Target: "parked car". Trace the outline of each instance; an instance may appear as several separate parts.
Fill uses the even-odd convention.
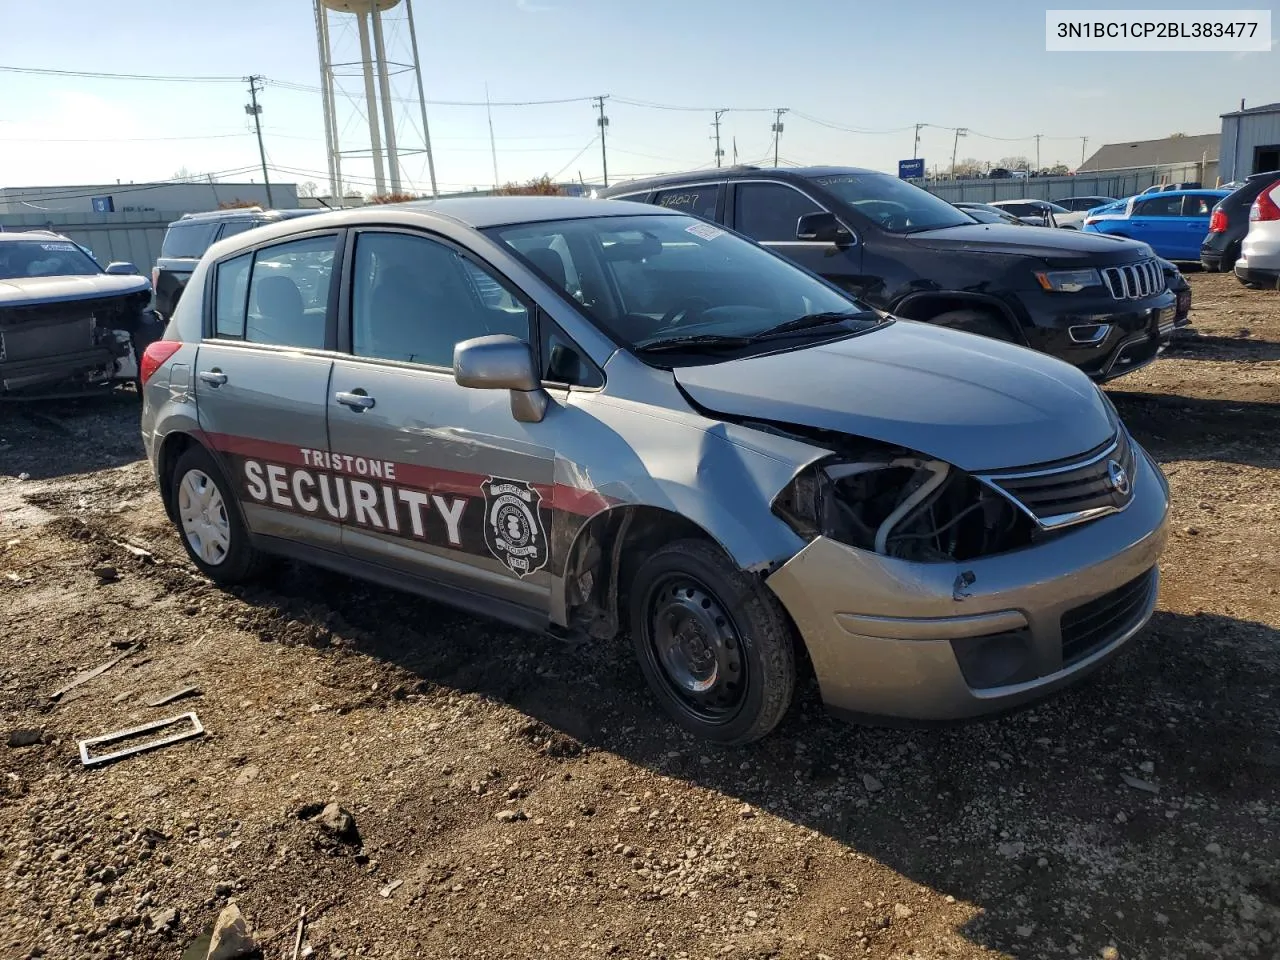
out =
[[[728,744],[765,736],[789,708],[803,647],[827,705],[838,713],[931,720],[979,715],[1032,700],[1073,682],[1114,655],[1151,617],[1168,520],[1168,488],[1155,462],[1126,431],[1106,395],[1073,367],[1009,344],[886,318],[782,257],[706,221],[655,206],[574,198],[507,197],[447,200],[322,214],[309,221],[277,224],[215,244],[199,264],[162,340],[146,351],[142,436],[166,508],[194,565],[220,584],[251,579],[263,553],[281,554],[406,589],[526,628],[567,630],[602,641],[628,632],[656,701],[685,730]],[[332,276],[309,309],[290,279],[263,266],[282,261],[328,266]]]
[[[1041,200],[1029,199],[993,201],[991,205],[1007,211],[1022,219],[1027,225],[1079,229],[1085,217],[1085,213],[1074,213],[1056,204]]]
[[[152,289],[133,263],[115,262],[104,268],[80,246],[65,236],[48,231],[0,232],[0,394],[78,392],[137,379],[137,359],[162,330],[160,320],[148,306]]]
[[[1173,182],[1153,185],[1142,191],[1138,196],[1142,196],[1154,193],[1200,189],[1203,185],[1199,182]]]
[[[1241,245],[1249,229],[1249,219],[1250,209],[1255,199],[1269,186],[1280,179],[1280,171],[1271,171],[1252,175],[1233,189],[1231,193],[1216,204],[1212,211],[1208,233],[1202,241],[1199,260],[1207,271],[1231,271],[1240,253]],[[1220,189],[1230,189],[1230,185],[1226,185]]]
[[[841,167],[766,169],[736,167],[676,175],[613,186],[601,195],[672,205],[718,222],[768,246],[845,289],[877,309],[903,317],[1008,340],[1067,360],[1098,380],[1112,379],[1155,359],[1173,327],[1176,299],[1149,247],[1075,232],[977,224],[967,214],[924,190],[884,173]]]
[[[1236,277],[1248,285],[1280,288],[1280,181],[1276,181],[1259,193],[1251,207],[1249,217],[1249,229],[1242,245],[1241,255],[1233,265]]]
[[[998,167],[993,167],[987,173],[987,178],[992,179],[1011,179],[1013,175],[1011,171],[1006,168]]]
[[[1071,212],[1087,212],[1100,206],[1115,202],[1115,198],[1099,196],[1075,196],[1062,198],[1052,201],[1055,204]]]
[[[1198,261],[1202,241],[1209,227],[1212,208],[1228,194],[1221,190],[1189,190],[1163,192],[1152,195],[1141,195],[1091,211],[1086,216],[1084,231],[1141,240],[1149,245],[1159,255],[1173,261]]]
[[[1022,226],[1027,225],[1022,219],[998,207],[987,204],[960,201],[953,204],[958,209],[963,210],[980,223],[997,223]]]
[[[155,291],[155,307],[165,318],[171,316],[197,262],[213,243],[265,224],[320,212],[309,209],[287,210],[269,210],[253,207],[188,214],[168,225],[159,257],[152,270],[152,285]]]

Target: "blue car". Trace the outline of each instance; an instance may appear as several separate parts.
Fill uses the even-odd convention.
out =
[[[1147,243],[1160,256],[1173,261],[1195,261],[1199,259],[1201,242],[1208,231],[1212,208],[1230,192],[1219,189],[1197,189],[1153,193],[1129,198],[1089,210],[1082,230],[1133,239]]]

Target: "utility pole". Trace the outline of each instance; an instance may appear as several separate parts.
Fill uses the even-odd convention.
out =
[[[955,132],[955,136],[953,144],[953,154],[951,168],[951,176],[953,180],[957,179],[956,168],[956,164],[958,145],[958,139],[963,136],[967,136],[967,128],[956,128]]]
[[[788,112],[788,108],[775,108],[775,121],[771,128],[774,135],[774,167],[778,168],[778,155],[780,136],[784,129],[784,125],[781,121],[782,115]]]
[[[926,124],[920,123],[915,124],[915,129],[913,151],[913,159],[918,159],[920,136],[920,130]]]
[[[1043,134],[1036,134],[1034,138],[1036,142],[1036,163],[1035,172],[1038,173],[1041,167],[1041,160],[1040,145]]]
[[[608,99],[608,95],[601,95],[593,98],[600,114],[597,121],[600,132],[602,155],[603,186],[608,187],[606,132],[610,119],[604,114],[604,101]]]
[[[262,109],[257,100],[257,94],[262,88],[263,77],[255,75],[244,79],[249,83],[249,90],[251,97],[251,103],[245,105],[246,113],[252,115],[254,119],[261,164],[269,207],[274,209],[274,204],[268,171],[260,121]]]
[[[717,168],[721,167],[721,159],[725,153],[721,147],[720,132],[721,116],[728,111],[724,109],[714,110],[714,118],[713,122],[715,147],[715,160]]]
[[[1086,146],[1088,141],[1088,137],[1082,137],[1081,167],[1085,164],[1086,155]]]

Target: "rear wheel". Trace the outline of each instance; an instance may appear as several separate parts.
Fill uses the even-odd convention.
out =
[[[174,514],[183,544],[192,560],[205,575],[219,584],[234,584],[251,578],[261,566],[262,556],[249,542],[247,530],[240,515],[234,492],[210,454],[203,447],[193,446],[181,454],[175,466],[171,488],[174,501]]]
[[[1012,342],[1012,337],[1008,327],[988,313],[975,310],[957,310],[947,312],[932,318],[929,322],[936,325],[988,337],[994,339]]]
[[[796,678],[794,642],[790,625],[777,599],[759,581],[740,571],[715,545],[699,540],[682,540],[667,545],[645,559],[636,572],[630,593],[631,632],[642,671],[665,712],[688,732],[727,745],[745,744],[763,738],[781,721],[792,699]]]

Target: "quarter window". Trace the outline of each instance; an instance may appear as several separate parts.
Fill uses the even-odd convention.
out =
[[[1192,217],[1205,217],[1211,215],[1213,205],[1217,198],[1200,195],[1185,195],[1182,215]]]
[[[357,239],[353,269],[352,310],[353,353],[357,356],[452,368],[455,344],[472,338],[493,334],[509,334],[524,340],[530,340],[529,311],[489,272],[438,241],[406,234],[363,233]]]
[[[773,183],[743,183],[736,186],[735,195],[735,227],[741,233],[758,241],[796,241],[798,220],[804,215],[823,211],[816,203],[790,186]]]
[[[326,321],[335,247],[335,236],[322,236],[279,244],[257,251],[252,269],[244,336],[248,342],[317,349],[325,347]]]
[[[218,337],[240,339],[244,337],[248,284],[253,255],[249,253],[221,263],[217,266],[215,305],[215,332]]]
[[[654,196],[653,203],[676,212],[691,214],[705,219],[714,220],[721,188],[719,184],[702,185],[661,191]]]

